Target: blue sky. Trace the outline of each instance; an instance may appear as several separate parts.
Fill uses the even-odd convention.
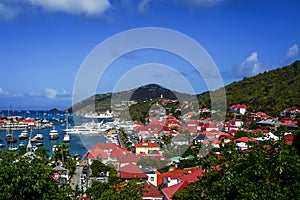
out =
[[[201,44],[215,62],[221,74],[225,84],[266,71],[287,65],[299,59],[300,29],[300,2],[296,0],[241,0],[145,0],[11,0],[0,0],[0,67],[1,71],[0,86],[0,109],[8,109],[11,104],[14,109],[49,109],[54,107],[64,109],[71,105],[73,86],[78,71],[84,60],[97,45],[106,39],[121,32],[131,29],[143,27],[161,27],[171,29],[185,34]],[[104,93],[113,91],[118,80],[131,69],[138,65],[149,63],[161,63],[172,67],[186,78],[193,87],[196,93],[207,91],[202,79],[186,61],[168,53],[155,50],[146,50],[131,53],[122,57],[112,64],[100,80],[97,93]],[[122,89],[134,87],[134,77],[131,84],[125,85]],[[170,89],[183,91],[179,84]],[[170,75],[161,78],[175,80]]]

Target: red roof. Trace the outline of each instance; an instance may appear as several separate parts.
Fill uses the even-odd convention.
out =
[[[291,134],[288,135],[287,134],[284,138],[287,144],[292,144],[293,142],[294,136]]]
[[[124,156],[120,158],[120,163],[137,163],[137,162],[139,159],[136,155],[132,153],[129,153]]]
[[[236,141],[241,142],[245,142],[246,143],[250,141],[255,141],[255,139],[254,138],[242,137],[235,140]]]
[[[159,171],[155,170],[155,172],[157,175],[157,184],[158,186],[162,184],[163,183],[162,179],[162,175]]]
[[[204,176],[204,170],[200,169],[196,170],[198,171],[192,172],[192,173],[181,177],[180,179],[184,181],[190,182],[194,182],[199,180],[198,177],[200,176]]]
[[[189,182],[185,181],[183,182],[181,182],[177,184],[173,185],[169,187],[163,188],[162,191],[167,198],[168,199],[172,199],[172,197],[177,191],[181,190],[188,185],[189,185]]]
[[[110,156],[112,157],[116,157],[118,158],[123,156],[126,154],[127,150],[126,148],[122,148],[122,147],[116,144],[112,143],[107,143],[103,144],[99,142],[89,150],[89,153],[88,158],[94,158],[99,157],[104,158],[108,158],[107,151],[107,150],[111,150],[111,152]]]
[[[147,178],[149,177],[145,174],[143,172],[140,167],[134,164],[129,164],[119,169],[120,174],[120,178],[124,179],[137,178]]]
[[[129,151],[122,149],[118,149],[120,148],[116,149],[113,149],[110,154],[110,158],[120,158],[124,157],[127,153]]]
[[[151,147],[149,148],[153,147],[151,148],[156,147],[160,147],[156,144],[151,142],[141,142],[135,145],[136,148],[144,148]]]
[[[160,192],[157,187],[152,184],[148,181],[145,181],[144,184],[144,188],[142,189],[146,190],[143,195],[143,198],[162,198],[163,196]]]
[[[233,105],[229,108],[233,109],[236,108],[246,108],[248,107],[244,104],[235,104],[237,105]]]
[[[294,106],[287,109],[290,111],[298,111],[300,109],[295,106]]]
[[[250,130],[254,133],[260,133],[264,132],[260,129],[258,128],[254,130]]]

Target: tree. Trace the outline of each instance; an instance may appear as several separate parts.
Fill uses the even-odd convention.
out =
[[[146,190],[143,185],[138,180],[134,179],[124,183],[123,183],[106,191],[102,194],[101,199],[110,200],[117,200],[121,199],[128,200],[133,199],[135,200],[142,199],[143,194]]]
[[[236,151],[233,143],[220,148],[222,157],[216,160],[216,156],[212,152],[205,160],[208,162],[201,166],[206,169],[205,176],[201,177],[197,182],[192,183],[184,189],[173,196],[173,200],[182,199],[293,199],[300,195],[300,159],[294,147],[286,144],[284,140],[277,142],[265,141],[258,144],[254,143],[250,144],[251,146],[247,152],[243,151]],[[219,165],[220,169],[211,168],[212,165]]]
[[[110,189],[110,185],[108,183],[104,183],[97,181],[95,181],[91,184],[93,185],[86,190],[86,194],[94,199],[100,199],[102,194],[108,190]]]
[[[19,156],[12,152],[8,151],[3,151],[5,152],[0,152],[0,199],[66,199],[72,199],[72,193],[70,189],[66,187],[59,187],[58,181],[54,181],[51,177],[53,173],[52,168],[48,167],[46,161],[42,158],[37,157],[33,158],[29,157]]]
[[[64,165],[64,161],[69,157],[69,149],[68,145],[67,145],[63,143],[62,143],[60,144],[59,144],[56,148],[54,152],[54,157],[58,162],[58,160],[62,162]]]

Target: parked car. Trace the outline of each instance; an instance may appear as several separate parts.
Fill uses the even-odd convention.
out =
[[[88,172],[88,166],[86,165],[84,165],[82,170],[82,174],[87,174]]]

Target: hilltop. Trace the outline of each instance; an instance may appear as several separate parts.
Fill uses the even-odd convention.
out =
[[[123,100],[128,99],[126,100],[133,101],[138,103],[142,103],[142,102],[160,98],[162,97],[166,99],[174,100],[183,99],[187,100],[192,98],[194,95],[179,92],[168,89],[156,84],[147,84],[149,85],[144,85],[135,89],[120,92],[112,93],[101,94],[97,94],[73,105],[73,109],[74,111],[87,109],[95,103],[96,112],[104,112],[111,109],[111,104],[119,104]],[[71,106],[70,108],[66,109],[69,112],[71,112],[72,108]]]
[[[287,66],[259,74],[253,77],[244,77],[243,80],[231,83],[225,87],[227,102],[227,107],[233,104],[242,103],[248,105],[248,110],[252,112],[262,111],[274,116],[278,115],[283,110],[288,107],[295,106],[300,106],[300,98],[299,94],[300,88],[300,61],[297,61],[292,64]],[[132,90],[114,93],[114,101],[117,101],[123,99],[128,99],[140,103],[154,99],[160,98],[162,96],[167,99],[174,100],[178,98],[185,99],[190,99],[193,95],[178,92],[167,89],[156,84],[148,84]],[[106,94],[97,94],[78,103],[73,106],[76,110],[88,107],[94,103],[97,112],[103,112],[111,108],[111,104],[118,103],[118,102],[111,102],[112,93],[108,93]],[[210,107],[210,94],[207,92],[197,95],[199,101],[200,107]],[[66,110],[70,111],[73,108],[69,108]],[[217,90],[213,92],[219,92]]]
[[[299,94],[300,88],[300,61],[296,61],[290,65],[280,68],[259,74],[255,76],[250,78],[246,77],[243,80],[229,84],[225,88],[227,100],[227,107],[233,104],[242,103],[247,104],[249,108],[249,111],[255,112],[258,111],[262,111],[275,116],[279,114],[283,109],[293,106],[300,106],[300,98]],[[198,100],[200,100],[200,106],[209,106],[210,98],[208,93]]]

